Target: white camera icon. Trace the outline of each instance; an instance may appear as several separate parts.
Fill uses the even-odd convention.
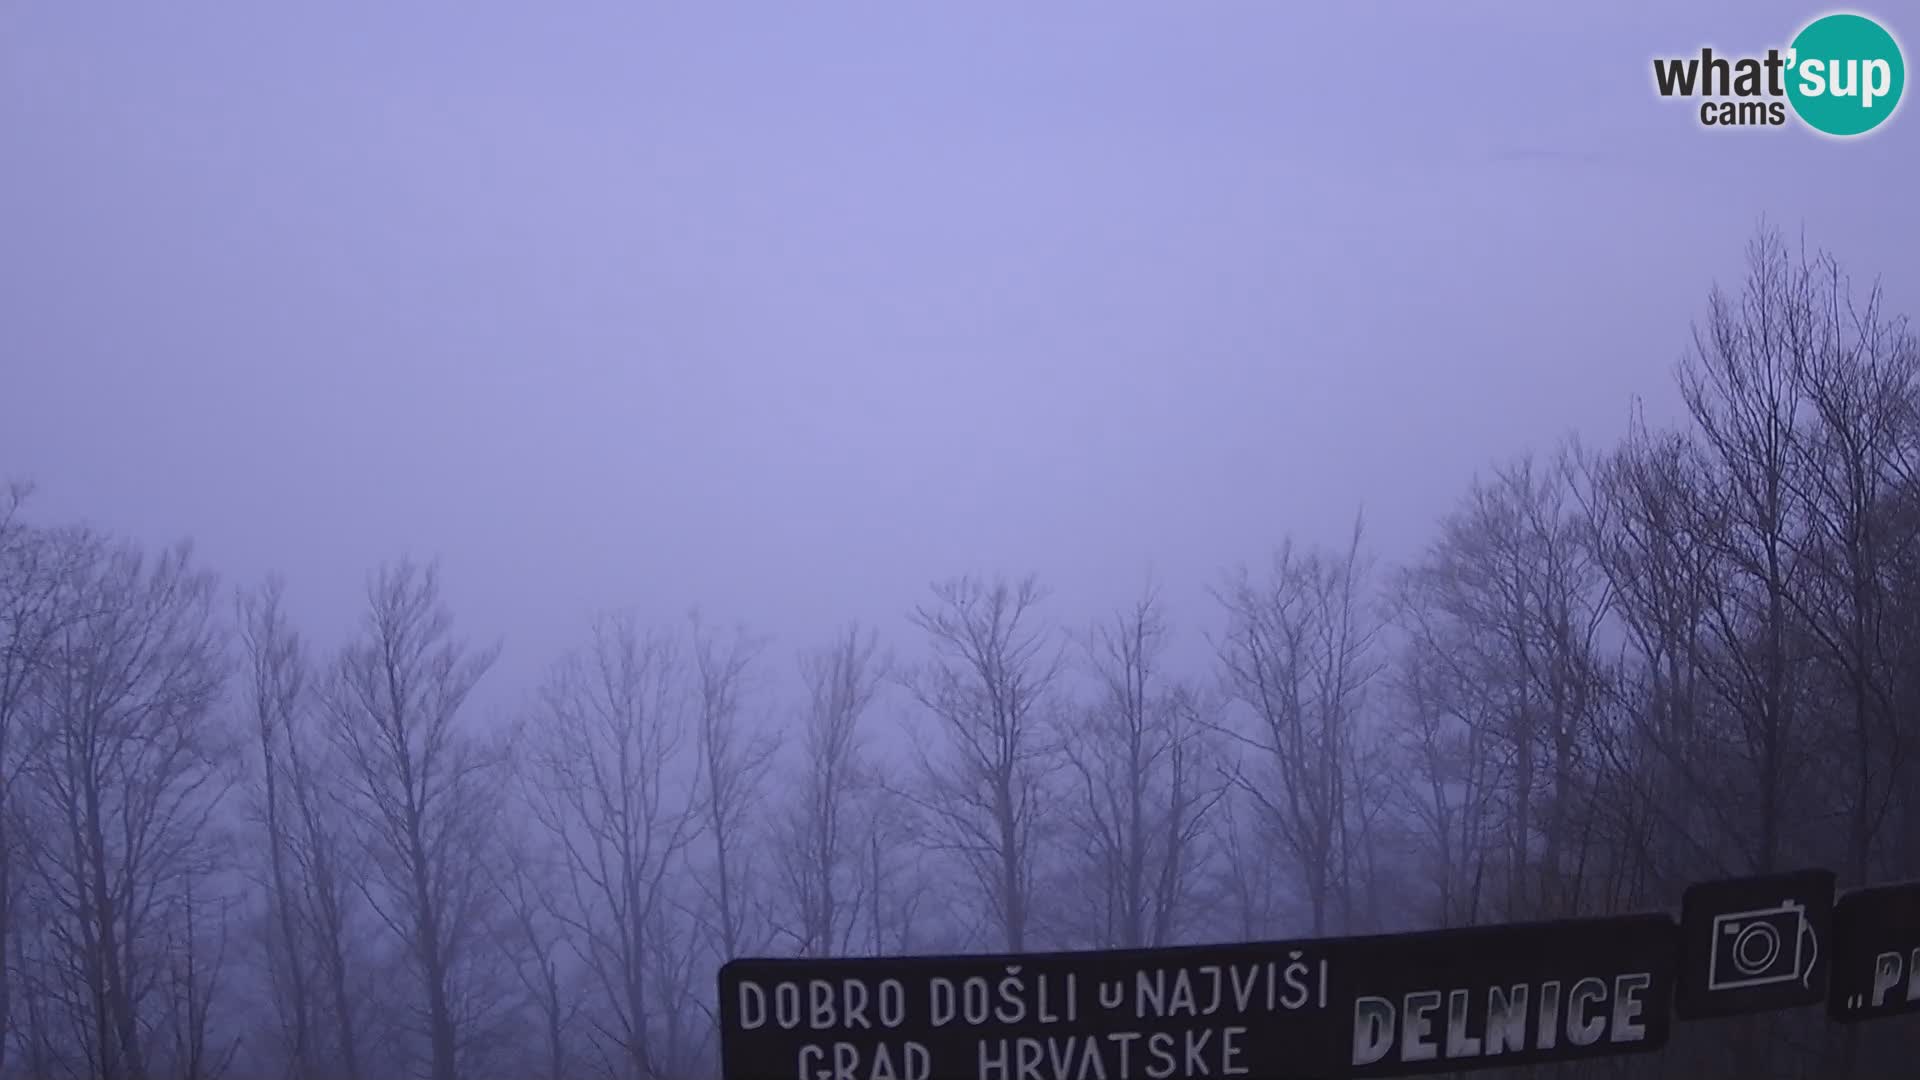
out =
[[[1805,905],[1788,899],[1775,907],[1721,914],[1713,917],[1713,939],[1707,986],[1708,991],[1732,990],[1794,982],[1810,987],[1811,976],[1818,954],[1817,934],[1805,915]]]

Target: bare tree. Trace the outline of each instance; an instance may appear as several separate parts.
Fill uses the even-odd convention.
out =
[[[165,1043],[155,1056],[165,1065],[155,1071],[174,1080],[218,1080],[228,1073],[237,1055],[241,1039],[224,1037],[213,1020],[228,960],[228,925],[235,898],[224,895],[214,898],[215,913],[209,928],[203,909],[207,902],[190,877],[184,884],[183,893],[172,902],[161,931],[170,963],[160,979],[163,995]]]
[[[927,635],[934,656],[908,677],[908,687],[935,719],[946,743],[944,759],[921,753],[923,789],[910,798],[928,814],[939,843],[960,856],[980,890],[1007,952],[1025,951],[1032,914],[1039,827],[1046,800],[1042,785],[1051,768],[1051,740],[1044,728],[1050,693],[1062,669],[1063,658],[1043,628],[1033,625],[1045,593],[1033,578],[988,583],[964,576],[935,585],[933,602],[915,609],[912,622]]]
[[[564,920],[602,997],[602,1014],[588,1017],[613,1075],[632,1080],[668,1075],[650,1040],[649,1017],[654,992],[649,983],[655,934],[669,905],[668,876],[700,829],[692,788],[695,764],[681,657],[669,635],[644,632],[630,614],[597,618],[588,645],[559,661],[541,690],[534,730],[528,739],[524,777],[529,807],[554,844],[564,875]]]
[[[1378,627],[1371,610],[1369,563],[1362,549],[1363,530],[1357,518],[1348,544],[1342,552],[1297,552],[1289,541],[1276,552],[1269,575],[1260,581],[1244,571],[1218,594],[1228,613],[1228,628],[1218,651],[1228,691],[1254,713],[1252,733],[1224,728],[1254,753],[1254,771],[1237,770],[1234,782],[1283,837],[1305,880],[1314,933],[1325,932],[1335,903],[1344,926],[1352,921],[1349,863],[1353,846],[1347,829],[1356,807],[1347,789],[1364,695],[1380,664],[1374,648]]]
[[[18,732],[36,681],[44,675],[44,664],[63,623],[58,603],[61,583],[67,578],[55,561],[63,549],[51,542],[45,530],[30,525],[22,511],[32,489],[16,482],[0,498],[0,1069],[5,1067],[10,1041],[4,1035],[13,1029],[13,945],[16,940],[15,915],[25,881],[22,864],[25,854],[22,810],[16,805],[15,782],[25,748]]]
[[[1205,737],[1211,709],[1196,689],[1166,675],[1162,667],[1170,634],[1155,589],[1149,586],[1139,600],[1093,627],[1083,645],[1096,694],[1062,745],[1075,788],[1065,816],[1076,840],[1069,846],[1087,858],[1064,867],[1069,877],[1090,883],[1096,908],[1089,930],[1096,946],[1137,948],[1171,944],[1192,913],[1199,870],[1207,855],[1201,843],[1225,789],[1214,754]]]
[[[1803,663],[1791,653],[1792,593],[1802,584],[1807,564],[1798,556],[1805,528],[1804,498],[1794,489],[1793,472],[1801,456],[1802,420],[1807,407],[1802,374],[1815,348],[1818,315],[1809,266],[1795,263],[1779,233],[1764,228],[1749,246],[1747,279],[1737,300],[1715,289],[1709,299],[1709,323],[1695,334],[1694,350],[1679,368],[1680,386],[1703,453],[1713,468],[1722,531],[1711,539],[1729,577],[1711,596],[1709,627],[1720,663],[1708,669],[1717,706],[1739,726],[1737,748],[1749,758],[1748,787],[1756,811],[1750,835],[1730,837],[1748,850],[1750,872],[1763,873],[1780,867],[1794,779],[1790,765],[1805,734],[1799,689]]]
[[[1424,664],[1423,688],[1450,692],[1427,701],[1477,730],[1473,741],[1501,765],[1495,781],[1503,799],[1505,849],[1497,865],[1504,887],[1502,916],[1517,919],[1577,909],[1591,837],[1579,831],[1590,818],[1594,792],[1588,760],[1594,719],[1606,693],[1595,644],[1606,614],[1606,579],[1595,563],[1583,517],[1576,511],[1569,454],[1545,467],[1526,455],[1476,483],[1404,582],[1403,626]]]
[[[929,830],[925,815],[913,800],[901,796],[897,785],[889,784],[890,767],[876,758],[868,760],[874,783],[865,800],[866,827],[860,839],[858,854],[863,882],[867,952],[872,955],[909,954],[938,948],[925,931],[940,896],[950,895],[942,872],[948,868],[935,859],[926,841]]]
[[[1907,767],[1904,740],[1899,738],[1900,717],[1910,702],[1905,674],[1920,657],[1914,642],[1901,636],[1899,567],[1912,562],[1920,543],[1920,521],[1903,511],[1904,497],[1916,490],[1916,447],[1920,445],[1915,399],[1920,350],[1903,319],[1888,319],[1877,284],[1856,298],[1850,280],[1830,255],[1801,268],[1811,318],[1805,359],[1795,367],[1808,407],[1805,435],[1794,444],[1802,455],[1790,475],[1796,499],[1807,515],[1801,557],[1808,563],[1805,584],[1787,595],[1815,655],[1815,674],[1835,703],[1845,734],[1832,752],[1833,798],[1847,808],[1845,878],[1862,884],[1875,875],[1872,854]]]
[[[763,643],[739,627],[724,641],[707,630],[696,612],[690,619],[695,701],[705,835],[711,846],[711,867],[701,878],[714,923],[711,932],[721,963],[740,954],[755,901],[752,878],[744,872],[741,856],[747,843],[757,791],[776,744],[746,729],[741,714],[748,672],[763,648]]]
[[[287,766],[285,745],[297,735],[294,729],[307,690],[305,657],[300,642],[282,610],[283,581],[274,577],[256,591],[241,594],[236,603],[246,695],[259,758],[261,814],[267,846],[267,914],[269,922],[268,975],[277,992],[274,998],[288,1043],[292,1077],[303,1080],[313,1075],[311,950],[304,940],[301,896],[293,878],[289,840],[291,817],[283,789]]]
[[[165,939],[169,915],[195,884],[212,874],[218,852],[209,823],[232,776],[227,768],[235,745],[214,719],[226,672],[221,637],[213,615],[214,577],[195,567],[184,543],[150,559],[136,548],[77,528],[61,535],[66,573],[58,597],[66,615],[36,689],[34,751],[23,772],[31,779],[42,825],[32,848],[60,964],[77,994],[68,1000],[97,1076],[144,1080],[159,1050],[146,1036],[153,986],[177,961]]]
[[[275,575],[258,588],[240,594],[236,602],[244,693],[258,754],[257,823],[266,836],[266,972],[284,1039],[288,1070],[293,1077],[334,1076],[359,1080],[359,1016],[369,1005],[349,961],[355,906],[343,830],[351,815],[339,813],[341,793],[331,783],[330,747],[320,742],[311,662],[306,644],[284,609],[284,581]]]
[[[561,878],[560,860],[548,857],[544,846],[531,830],[508,828],[503,845],[507,851],[494,885],[502,897],[507,925],[503,929],[502,944],[537,1021],[538,1057],[545,1080],[566,1080],[571,1067],[570,1038],[582,1005],[572,975],[566,970],[567,930],[556,890]]]
[[[860,796],[872,794],[867,762],[862,757],[862,721],[878,693],[889,666],[873,631],[849,624],[828,645],[802,653],[800,665],[806,695],[803,718],[804,771],[793,799],[793,812],[782,828],[782,860],[797,916],[794,934],[800,955],[815,956],[849,953],[859,926],[866,891],[877,886],[859,843],[872,828],[861,824]]]
[[[1292,899],[1287,893],[1295,884],[1289,853],[1258,805],[1229,784],[1217,811],[1219,856],[1213,867],[1210,897],[1213,901],[1219,932],[1250,941],[1279,936],[1287,930]],[[1231,777],[1230,761],[1224,766]]]
[[[1623,640],[1613,691],[1624,717],[1624,731],[1598,744],[1609,770],[1624,789],[1627,813],[1645,812],[1623,837],[1622,868],[1644,878],[1679,873],[1681,865],[1715,867],[1724,874],[1738,869],[1721,861],[1721,839],[1737,834],[1738,825],[1722,817],[1733,803],[1724,797],[1705,797],[1715,785],[1710,748],[1722,737],[1707,706],[1713,659],[1709,615],[1722,571],[1714,539],[1722,530],[1707,465],[1691,442],[1678,434],[1656,435],[1638,421],[1620,446],[1588,467],[1588,530],[1598,565],[1609,581],[1611,614]]]
[[[311,950],[317,996],[325,999],[328,1040],[321,1040],[318,1018],[324,1006],[314,1003],[314,1060],[326,1063],[325,1071],[347,1080],[361,1080],[360,1049],[367,995],[355,993],[363,981],[354,965],[355,914],[365,914],[352,882],[358,879],[359,851],[350,844],[353,814],[343,806],[352,789],[336,780],[348,773],[344,767],[332,768],[339,756],[331,745],[316,740],[307,723],[284,729],[284,793],[290,820],[287,829],[288,855],[295,871],[289,884],[298,884],[301,918],[298,933]]]
[[[696,910],[708,892],[691,874],[681,873],[667,885],[673,901],[661,905],[652,917],[646,939],[645,957],[658,1076],[666,1078],[717,1074],[717,1007],[710,920]]]
[[[1402,802],[1415,838],[1412,850],[1422,858],[1425,880],[1435,889],[1434,909],[1416,912],[1420,923],[1443,926],[1472,925],[1480,921],[1490,851],[1497,846],[1500,827],[1497,784],[1505,769],[1493,751],[1497,719],[1477,694],[1458,685],[1459,669],[1439,659],[1446,640],[1416,639],[1414,646],[1401,650],[1393,683],[1402,720],[1399,728]],[[1427,613],[1409,609],[1406,616],[1415,626],[1432,627],[1435,620]],[[1422,602],[1416,590],[1403,603]]]
[[[468,966],[477,943],[478,911],[491,899],[484,856],[497,809],[497,761],[484,744],[460,723],[468,696],[497,656],[496,648],[476,649],[452,637],[452,619],[442,604],[436,569],[404,562],[381,569],[369,582],[365,623],[359,640],[342,649],[324,696],[329,732],[347,770],[348,803],[372,858],[362,894],[405,948],[424,998],[432,1080],[458,1080],[463,1042],[476,1036]]]

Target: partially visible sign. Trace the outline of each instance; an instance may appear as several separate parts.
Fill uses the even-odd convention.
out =
[[[1651,915],[1302,942],[1073,953],[820,960],[790,959],[735,960],[719,973],[723,1071],[729,1080],[1195,1080],[1217,1077],[1293,1078],[1382,1077],[1585,1058],[1658,1049],[1667,1040],[1678,929],[1668,916]]]
[[[1677,928],[1670,916],[1658,914],[1469,928],[1413,935],[1352,939],[1342,947],[1334,974],[1334,999],[1350,1008],[1351,1036],[1345,1057],[1324,1070],[1326,1076],[1382,1077],[1519,1065],[1653,1051],[1667,1044],[1676,971]]]
[[[1681,924],[1682,948],[1678,1008],[1681,1019],[1734,1015],[1817,1003],[1826,997],[1830,955],[1835,874],[1816,869],[1780,874],[1707,882],[1690,886],[1683,895]]]
[[[1828,1013],[1836,1021],[1849,1022],[1920,1012],[1920,882],[1864,888],[1844,894],[1836,903],[1834,915],[1835,945]]]

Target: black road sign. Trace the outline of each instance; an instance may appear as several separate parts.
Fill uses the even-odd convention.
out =
[[[720,970],[720,1057],[727,1080],[1028,1080],[1103,1076],[1108,1080],[1186,1076],[1258,1076],[1275,1080],[1313,1076],[1325,1062],[1331,1013],[1332,941],[1308,945],[1269,944],[972,957],[890,957],[836,961],[734,961]]]
[[[1668,916],[1654,915],[1302,942],[1003,956],[735,960],[719,976],[723,1073],[730,1080],[1149,1080],[1249,1077],[1261,1080],[1406,1075],[1654,1050],[1666,1042],[1678,929]]]
[[[1834,957],[1829,999],[1829,1015],[1837,1021],[1847,1022],[1920,1012],[1920,881],[1855,890],[1840,897],[1834,909]]]
[[[1817,1003],[1825,998],[1830,960],[1835,876],[1831,871],[1813,869],[1788,873],[1708,882],[1691,886],[1683,894],[1681,925],[1682,949],[1678,1012],[1682,1020],[1732,1015]]]
[[[1052,1080],[1246,1076],[1279,1079],[1315,1076],[1330,1044],[1332,942],[1098,952],[828,960],[735,960],[719,972],[723,1074],[729,1080]]]

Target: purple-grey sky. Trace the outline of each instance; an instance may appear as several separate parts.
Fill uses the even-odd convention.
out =
[[[37,480],[42,508],[157,540],[191,534],[212,563],[239,581],[283,570],[309,627],[326,639],[345,626],[368,568],[400,553],[443,556],[449,595],[467,632],[506,639],[500,689],[524,685],[601,606],[633,604],[671,619],[693,603],[777,635],[781,654],[853,616],[898,628],[930,579],[963,570],[1037,570],[1071,619],[1126,598],[1152,566],[1187,624],[1206,617],[1198,587],[1287,534],[1334,540],[1363,502],[1383,555],[1410,553],[1479,467],[1572,431],[1611,440],[1641,393],[1655,416],[1673,415],[1669,374],[1712,281],[1734,282],[1750,230],[1763,213],[1883,279],[1896,306],[1920,314],[1915,103],[1866,140],[1827,142],[1799,128],[1713,133],[1651,89],[1650,57],[1781,44],[1820,7],[1775,0],[1678,4],[949,3],[945,4],[68,4],[0,2],[0,474]],[[1866,8],[1920,43],[1920,8]]]

